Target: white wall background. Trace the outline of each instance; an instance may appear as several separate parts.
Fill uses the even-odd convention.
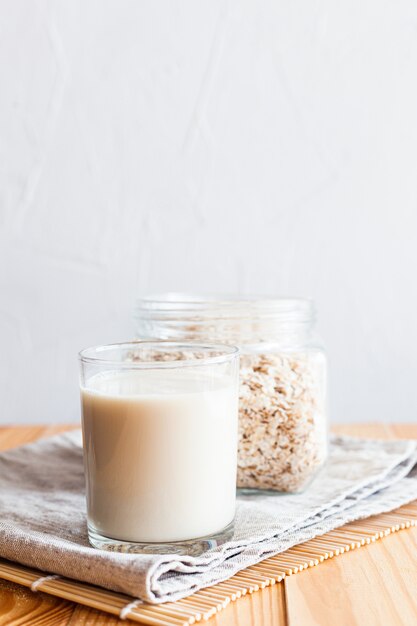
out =
[[[91,344],[129,338],[133,335],[132,309],[136,294],[164,290],[249,292],[314,296],[318,305],[321,333],[327,345],[331,363],[332,420],[337,421],[371,420],[406,421],[416,420],[417,290],[417,3],[413,0],[291,0],[87,1],[1,0],[0,15],[0,423],[63,422],[79,419],[76,351]]]

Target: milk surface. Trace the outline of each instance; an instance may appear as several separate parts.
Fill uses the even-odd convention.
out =
[[[89,525],[106,537],[135,542],[166,542],[192,539],[219,532],[233,520],[235,511],[237,448],[237,397],[235,380],[230,378],[206,378],[184,367],[177,370],[142,370],[99,374],[88,380],[88,389],[81,389]]]

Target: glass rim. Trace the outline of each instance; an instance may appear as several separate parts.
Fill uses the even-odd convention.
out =
[[[145,295],[138,298],[135,303],[134,312],[136,319],[166,320],[217,321],[240,321],[247,320],[251,322],[255,319],[259,321],[273,321],[295,323],[314,322],[315,316],[314,299],[306,297],[291,297],[260,295],[253,294],[249,295],[212,293],[205,294],[172,292]]]
[[[164,340],[132,341],[98,345],[89,347],[80,351],[78,355],[79,362],[100,365],[113,365],[117,369],[166,369],[180,367],[197,367],[228,362],[239,356],[240,351],[239,347],[217,343],[183,342]],[[164,346],[174,349],[193,350],[202,352],[207,351],[219,352],[222,354],[193,359],[154,361],[150,360],[140,361],[120,361],[113,359],[101,358],[101,354],[114,349],[133,348],[138,347],[150,348],[154,347],[159,348]]]

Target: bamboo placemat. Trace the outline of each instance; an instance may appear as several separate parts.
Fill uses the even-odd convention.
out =
[[[286,577],[345,553],[376,541],[394,532],[415,526],[417,521],[417,499],[410,504],[399,508],[391,512],[356,521],[308,541],[241,571],[225,581],[199,591],[181,600],[160,605],[142,604],[130,596],[108,591],[102,588],[57,576],[45,574],[39,571],[0,559],[0,578],[17,583],[30,588],[34,591],[40,591],[118,616],[122,618],[153,626],[186,626],[207,619],[241,597],[282,581]]]

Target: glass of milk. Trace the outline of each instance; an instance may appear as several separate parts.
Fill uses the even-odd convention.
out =
[[[207,549],[220,544],[232,536],[235,511],[238,415],[238,349],[230,346],[157,341],[124,343],[88,348],[80,353],[82,420],[87,497],[88,532],[90,543],[97,548],[128,552],[199,554]]]

